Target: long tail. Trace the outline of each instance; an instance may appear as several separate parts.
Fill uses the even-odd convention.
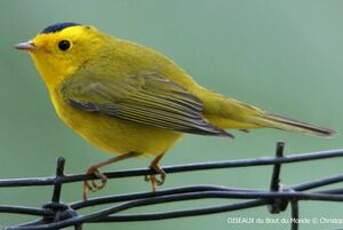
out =
[[[297,132],[313,135],[323,137],[329,137],[333,136],[336,132],[335,130],[321,127],[307,123],[288,118],[279,115],[268,113],[264,113],[259,116],[260,117],[255,118],[258,124],[267,127],[275,128],[288,131],[292,131]]]
[[[267,112],[259,108],[240,101],[211,92],[207,90],[203,90],[199,97],[205,102],[204,113],[205,117],[214,125],[223,129],[232,129],[247,130],[255,128],[264,128],[262,127],[281,129],[281,130],[290,131],[313,135],[323,137],[328,137],[333,136],[336,132],[335,130],[322,127],[299,121],[278,115]]]

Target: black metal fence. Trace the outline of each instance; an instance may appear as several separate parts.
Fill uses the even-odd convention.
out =
[[[94,176],[81,174],[67,175],[64,172],[65,159],[60,157],[57,161],[56,175],[52,177],[44,177],[9,179],[0,180],[0,188],[11,187],[38,186],[53,186],[53,193],[51,201],[40,208],[4,205],[0,205],[0,213],[30,215],[37,216],[37,220],[27,223],[18,223],[17,225],[3,227],[7,230],[61,229],[72,225],[78,230],[85,224],[92,223],[100,223],[140,221],[153,221],[174,218],[187,217],[233,211],[261,206],[266,206],[271,214],[277,214],[286,210],[290,205],[291,219],[290,224],[292,230],[299,229],[299,203],[304,200],[311,200],[343,202],[343,188],[335,189],[319,189],[324,186],[338,183],[343,181],[343,174],[337,175],[286,187],[280,187],[280,171],[283,164],[332,158],[343,157],[343,149],[298,154],[284,155],[284,143],[278,142],[275,157],[264,157],[260,158],[200,163],[170,166],[163,167],[166,173],[182,173],[192,171],[268,165],[273,165],[270,188],[266,190],[251,190],[221,186],[203,185],[196,185],[166,189],[155,192],[146,192],[116,195],[93,198],[86,201],[79,201],[67,204],[61,203],[60,198],[63,184],[83,181],[87,179],[95,179]],[[238,202],[227,204],[198,208],[152,213],[128,214],[120,214],[125,210],[156,204],[206,198],[239,199]],[[104,174],[109,178],[119,178],[149,175],[155,173],[148,168],[109,172]],[[109,203],[112,206],[84,214],[78,214],[80,209]]]

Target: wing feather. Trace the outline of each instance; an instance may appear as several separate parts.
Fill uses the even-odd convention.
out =
[[[207,135],[228,136],[233,137],[232,135],[223,130],[208,123],[202,114],[203,104],[199,99],[177,84],[167,79],[163,78],[156,73],[146,73],[137,75],[119,80],[106,77],[96,76],[89,73],[79,74],[65,81],[61,88],[61,92],[65,101],[75,108],[89,112],[96,112],[105,114],[109,116],[142,124],[171,130],[180,132]]]

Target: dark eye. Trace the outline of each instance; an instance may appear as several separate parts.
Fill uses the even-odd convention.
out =
[[[67,40],[63,40],[59,42],[58,45],[58,46],[60,50],[65,51],[69,49],[70,47],[70,42]]]

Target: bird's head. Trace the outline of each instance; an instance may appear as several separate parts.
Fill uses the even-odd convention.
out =
[[[38,70],[46,83],[54,83],[57,81],[62,80],[70,75],[98,53],[104,46],[106,36],[93,27],[69,22],[59,23],[47,27],[41,32],[35,36],[32,40],[15,45],[16,49],[27,51],[29,52]]]

